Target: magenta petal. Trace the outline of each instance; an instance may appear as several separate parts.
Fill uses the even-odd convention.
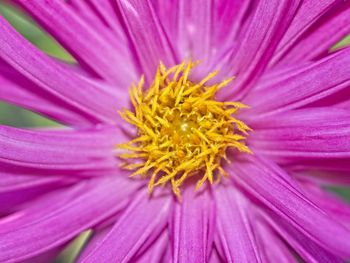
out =
[[[68,178],[57,177],[53,176],[47,177],[25,175],[9,174],[0,171],[0,213],[8,213],[13,211],[18,210],[18,206],[20,207],[24,205],[31,200],[48,192],[55,189],[59,189],[61,187],[69,185],[75,181]]]
[[[4,126],[0,126],[0,146],[2,150],[0,153],[0,166],[3,171],[7,171],[11,173],[28,172],[50,175],[61,175],[64,170],[64,175],[73,174],[85,176],[92,175],[103,174],[117,169],[117,160],[114,153],[115,145],[123,141],[124,137],[121,131],[113,127],[101,127],[77,131],[73,130],[50,130],[44,131],[26,130],[8,127]]]
[[[175,57],[171,45],[158,17],[155,12],[151,3],[149,0],[117,0],[119,9],[123,17],[129,35],[142,68],[142,73],[144,73],[148,81],[154,80],[153,79],[160,62],[161,60],[167,66],[173,66],[176,62]]]
[[[89,7],[95,11],[97,17],[102,18],[103,22],[109,25],[109,26],[119,41],[127,41],[127,39],[121,22],[121,18],[116,11],[114,4],[116,3],[114,1],[106,0],[100,0],[97,2],[93,0],[82,1],[78,0],[75,0],[76,3],[82,5],[84,1],[85,2],[86,2]],[[128,48],[128,45],[124,47]]]
[[[222,261],[217,251],[217,249],[213,249],[209,260],[209,263],[224,263],[224,261]]]
[[[301,107],[331,95],[348,87],[350,80],[350,69],[348,66],[350,62],[350,47],[328,56],[318,61],[304,65],[295,69],[282,73],[280,77],[275,76],[273,81],[268,82],[268,84],[261,88],[251,92],[244,102],[253,107],[250,114],[278,112]]]
[[[215,191],[217,208],[217,232],[216,245],[221,248],[219,250],[227,262],[262,262],[262,260],[258,250],[257,242],[252,225],[252,223],[247,206],[247,200],[233,187],[227,186],[225,187],[221,187]]]
[[[106,178],[99,181],[93,181],[87,182],[83,193],[55,209],[51,210],[50,207],[39,211],[43,216],[31,221],[26,220],[26,216],[33,217],[30,210],[21,212],[16,216],[0,220],[0,230],[2,233],[0,236],[0,261],[5,262],[10,260],[17,262],[31,257],[37,255],[66,242],[79,233],[95,225],[104,219],[114,214],[126,204],[122,202],[134,190],[136,185],[131,184],[129,180],[125,180],[113,178]],[[23,224],[15,223],[22,220]]]
[[[36,84],[36,90],[32,91],[38,94],[48,94],[63,101],[82,115],[91,119],[91,122],[96,123],[102,122],[115,123],[117,114],[116,109],[117,106],[126,106],[127,102],[104,88],[103,86],[97,86],[89,81],[50,58],[38,50],[34,47],[14,30],[4,19],[0,17],[0,33],[2,40],[0,43],[0,57],[10,65],[17,71],[31,81]],[[29,3],[30,1],[24,1]]]
[[[196,60],[202,60],[206,61],[211,52],[213,29],[212,25],[213,23],[213,10],[214,0],[207,0],[201,1],[200,5],[198,5],[198,1],[194,0],[180,0],[174,8],[176,8],[178,13],[177,20],[177,24],[176,41],[179,54],[180,52],[181,59],[192,56]]]
[[[35,186],[44,185],[46,184],[57,183],[61,180],[64,181],[61,177],[41,177],[33,175],[17,175],[1,172],[0,173],[0,178],[1,176],[0,185],[0,193],[8,192],[13,191],[29,188]],[[67,181],[70,182],[69,178]]]
[[[261,222],[261,220],[256,221],[255,227],[260,242],[259,243],[263,252],[264,258],[264,262],[292,263],[296,262],[294,256],[282,238],[269,226],[265,222]],[[288,239],[285,240],[288,241]]]
[[[308,182],[303,182],[303,187],[308,197],[316,203],[326,211],[345,225],[350,227],[350,205],[335,194],[327,191],[322,188],[317,184]]]
[[[281,169],[271,163],[256,156],[254,157],[249,157],[250,162],[236,162],[232,169],[236,169],[234,173],[234,180],[252,196],[257,199],[270,209],[284,221],[302,233],[316,244],[333,253],[341,257],[350,258],[350,243],[346,241],[350,239],[350,230],[346,228],[338,222],[332,218],[322,209],[307,198],[291,178]]]
[[[151,246],[147,247],[147,249],[144,253],[144,254],[139,257],[136,262],[140,263],[161,262],[170,262],[164,260],[164,255],[166,251],[166,249],[169,245],[170,244],[169,239],[169,235],[167,230],[163,230],[165,231],[158,237],[156,241],[152,242]]]
[[[66,244],[58,247],[56,247],[46,252],[34,257],[29,259],[22,262],[20,263],[43,263],[54,262],[54,261],[62,250],[63,250]]]
[[[113,51],[120,55],[127,54],[131,53],[128,47],[128,42],[125,33],[113,6],[113,3],[109,0],[101,0],[97,2],[93,0],[79,1],[81,0],[70,0],[67,4],[71,6],[75,13],[79,15],[83,19],[90,25],[94,25],[88,29],[93,30],[100,35],[102,39],[108,40],[110,45],[113,45],[114,47],[118,46],[122,50],[117,50],[113,49]],[[118,75],[118,78],[123,76]],[[131,59],[131,57],[127,59]]]
[[[78,258],[77,263],[79,263],[89,254],[98,247],[108,234],[111,230],[112,228],[113,227],[109,226],[102,229],[94,230],[92,237],[90,238],[89,239],[87,243],[84,247],[80,253]]]
[[[276,63],[282,56],[286,54],[299,38],[305,32],[313,25],[329,10],[336,5],[340,1],[334,0],[308,0],[306,1],[302,1],[301,5],[292,23],[288,29],[286,33],[278,47],[276,54],[274,56],[272,64]]]
[[[321,168],[329,170],[349,171],[350,167],[350,145],[349,141],[350,133],[350,115],[349,111],[333,107],[331,111],[327,106],[323,108],[309,108],[290,111],[261,119],[252,124],[255,131],[249,143],[258,152],[265,155],[279,163],[287,164],[307,168]]]
[[[299,63],[302,61],[315,59],[315,58],[328,52],[331,47],[336,44],[346,36],[350,33],[350,9],[347,5],[347,7],[342,8],[335,14],[333,14],[319,22],[320,24],[312,31],[304,37],[301,38],[296,45],[294,45],[292,50],[289,51],[283,59],[282,63],[285,64]]]
[[[231,77],[236,74],[237,78],[234,82],[234,88],[227,89],[223,92],[223,96],[227,99],[231,99],[238,93],[241,95],[245,94],[252,84],[261,76],[274,52],[285,31],[288,27],[295,13],[300,1],[296,0],[278,1],[280,0],[262,0],[257,3],[255,10],[247,21],[248,24],[243,27],[244,29],[238,38],[238,47],[234,46],[232,56],[227,57],[227,60],[223,59],[221,63],[227,63],[220,72],[221,76]]]
[[[217,52],[223,52],[219,49],[222,49],[226,46],[231,46],[237,37],[238,33],[242,26],[244,17],[249,11],[249,6],[252,1],[240,0],[233,1],[229,0],[223,0],[219,1],[214,1],[215,9],[214,7],[213,28],[215,35],[213,42],[217,48]]]
[[[126,85],[130,83],[118,79],[121,77],[131,80],[134,73],[133,66],[128,57],[126,46],[119,41],[112,41],[108,35],[102,30],[98,32],[94,31],[92,27],[78,16],[73,9],[69,7],[66,3],[59,1],[47,1],[43,0],[29,1],[23,1],[17,0],[17,2],[36,18],[44,27],[47,30],[65,46],[83,65],[87,65],[101,76],[108,80],[118,83],[122,83]],[[110,64],[118,65],[122,63],[124,67],[114,67]]]
[[[185,190],[182,202],[174,204],[173,221],[172,232],[173,240],[174,262],[207,262],[209,255],[211,251],[213,236],[214,203],[208,189],[202,193],[195,193],[194,189],[190,188]]]
[[[306,262],[327,262],[332,263],[339,262],[337,263],[344,262],[340,258],[332,254],[332,253],[321,247],[311,240],[301,232],[292,227],[292,226],[283,220],[272,216],[272,218],[267,220],[268,222],[289,244]]]
[[[0,100],[2,100],[39,113],[49,117],[59,122],[76,126],[85,126],[92,122],[91,120],[71,107],[65,102],[43,92],[39,92],[37,86],[13,69],[6,63],[0,61],[0,85],[1,89],[0,96]]]
[[[166,225],[171,198],[164,196],[148,198],[147,192],[143,191],[134,196],[132,202],[123,213],[115,225],[109,233],[96,249],[89,254],[82,262],[97,262],[102,258],[107,262],[126,262],[131,260],[135,256],[142,245],[146,242],[148,238],[156,233],[160,234]]]
[[[302,181],[311,182],[321,186],[323,185],[328,186],[330,185],[344,187],[349,187],[350,185],[350,178],[348,172],[311,172],[307,173],[304,171],[300,172],[295,172],[294,177],[299,180]],[[333,165],[329,166],[332,167]]]

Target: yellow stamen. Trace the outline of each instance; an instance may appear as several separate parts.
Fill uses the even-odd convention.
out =
[[[147,90],[143,90],[144,84],[143,76],[137,86],[133,85],[130,91],[131,102],[134,108],[134,112],[124,109],[120,114],[122,118],[137,128],[139,136],[127,143],[116,146],[126,151],[118,156],[126,161],[123,168],[136,171],[130,176],[138,175],[149,178],[148,188],[150,193],[158,185],[170,184],[174,193],[180,198],[181,193],[179,188],[188,177],[198,176],[197,188],[201,187],[207,180],[211,185],[227,175],[221,165],[221,161],[226,160],[226,149],[232,148],[245,153],[252,153],[245,143],[246,135],[251,129],[243,122],[233,117],[240,109],[249,107],[239,102],[221,102],[215,100],[216,92],[230,83],[234,78],[227,79],[219,83],[206,86],[207,82],[216,76],[218,72],[212,72],[196,84],[189,80],[191,69],[198,63],[189,61],[168,69],[161,63],[156,73],[154,81]],[[135,164],[134,159],[141,159]]]

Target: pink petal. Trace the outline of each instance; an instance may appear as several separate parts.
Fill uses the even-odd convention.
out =
[[[276,215],[282,221],[284,221],[319,246],[341,257],[350,258],[350,243],[346,241],[350,239],[350,231],[338,222],[332,218],[322,209],[307,198],[291,178],[282,170],[271,162],[264,160],[257,156],[250,156],[248,162],[236,162],[231,168],[236,170],[233,177],[237,184],[272,211],[271,213]]]
[[[267,262],[292,263],[296,262],[295,258],[290,251],[285,243],[277,233],[269,226],[264,222],[256,220],[255,225],[256,230],[258,234],[259,242],[261,249],[264,253],[264,261]]]
[[[181,59],[192,56],[194,60],[207,60],[210,55],[212,43],[211,37],[213,34],[212,22],[213,16],[213,10],[214,0],[203,0],[199,6],[197,0],[179,0],[176,7],[178,13],[177,20],[177,25],[176,40],[178,53],[180,54]]]
[[[132,202],[121,216],[115,225],[109,233],[96,249],[89,254],[82,262],[97,262],[102,258],[107,262],[126,262],[132,259],[137,253],[140,248],[147,240],[150,236],[161,232],[164,228],[166,226],[170,203],[171,199],[166,196],[155,197],[149,198],[144,190],[134,197]]]
[[[95,231],[94,232],[92,236],[88,241],[86,245],[85,245],[80,253],[78,258],[77,263],[79,263],[89,254],[98,247],[99,247],[101,243],[105,238],[111,230],[112,228],[113,227],[109,226]]]
[[[155,12],[150,1],[148,0],[118,0],[117,2],[129,35],[142,68],[142,73],[144,73],[148,81],[152,81],[156,72],[156,69],[159,65],[160,61],[164,62],[166,66],[171,66],[176,63],[174,54],[171,45],[165,32],[162,27],[158,17]]]
[[[239,31],[242,30],[243,23],[244,17],[250,11],[249,7],[252,1],[240,0],[233,1],[229,0],[223,0],[221,1],[215,1],[215,10],[214,8],[215,15],[213,19],[213,28],[215,35],[213,40],[215,45],[218,49],[218,52],[226,46],[231,46],[234,41],[238,36]]]
[[[29,259],[22,262],[20,263],[41,263],[54,262],[54,261],[62,250],[63,250],[66,244],[61,246],[51,249],[51,250],[39,255]]]
[[[237,189],[230,186],[225,186],[215,190],[217,209],[217,236],[216,245],[220,248],[218,253],[222,252],[221,256],[226,259],[226,262],[262,262],[261,255],[259,254],[257,242],[252,224],[254,224],[250,217],[246,202],[247,202]]]
[[[322,19],[317,25],[314,30],[309,33],[305,36],[300,39],[286,55],[283,60],[284,65],[287,61],[288,64],[297,63],[301,61],[310,60],[314,59],[321,55],[328,52],[330,48],[341,40],[350,33],[350,9],[348,4],[347,8],[345,2],[335,13],[328,16]]]
[[[45,175],[62,175],[62,171],[66,175],[72,174],[84,176],[102,174],[114,171],[117,167],[117,160],[114,153],[115,145],[125,140],[125,137],[121,131],[117,129],[109,127],[102,127],[82,130],[78,131],[72,130],[50,130],[44,131],[26,130],[8,127],[4,126],[0,126],[0,165],[2,171],[6,171],[12,173],[20,173],[18,172],[28,173],[33,172]]]
[[[90,119],[73,109],[65,102],[54,97],[44,93],[36,92],[37,86],[13,69],[7,64],[0,61],[0,85],[1,87],[0,100],[6,101],[44,115],[57,121],[66,124],[72,124],[76,126],[85,126],[92,122]]]
[[[346,110],[333,107],[331,112],[327,106],[322,108],[309,108],[290,111],[259,120],[253,124],[254,134],[250,139],[249,143],[258,152],[280,163],[306,168],[321,168],[329,170],[349,171],[350,155],[350,144],[348,139],[350,135],[350,113]]]
[[[93,24],[94,26],[89,28],[92,29],[96,32],[100,32],[103,31],[103,38],[108,39],[112,45],[118,45],[122,50],[116,51],[119,53],[129,53],[127,39],[119,20],[120,20],[115,11],[113,5],[113,3],[108,0],[101,0],[97,2],[93,0],[80,1],[78,0],[70,0],[67,5],[71,5],[75,12],[76,13],[89,24]],[[114,43],[115,41],[120,43]]]
[[[294,177],[299,180],[302,181],[311,182],[320,185],[330,186],[329,185],[342,187],[346,187],[350,186],[350,178],[348,172],[340,172],[314,171],[307,172],[303,171],[299,172],[294,171]],[[331,168],[334,165],[330,165]],[[327,170],[325,168],[321,168],[325,170]]]
[[[224,263],[223,259],[222,261],[216,249],[213,249],[210,257],[209,263]]]
[[[195,193],[193,188],[189,188],[184,191],[183,202],[176,202],[174,205],[172,233],[173,239],[173,244],[174,262],[207,262],[211,250],[213,237],[214,217],[214,203],[208,189],[206,189],[201,193]]]
[[[350,62],[350,48],[346,48],[338,52],[316,62],[307,64],[294,70],[282,73],[280,77],[275,77],[273,82],[269,82],[266,86],[251,92],[249,96],[245,99],[245,103],[252,107],[249,113],[255,115],[268,112],[270,114],[284,111],[304,106],[311,103],[327,97],[335,93],[348,87],[350,79],[350,69],[348,66]],[[262,96],[265,99],[261,100]]]
[[[86,0],[89,4],[95,11],[98,15],[104,19],[105,23],[107,23],[118,37],[119,40],[123,39],[127,40],[123,27],[120,16],[117,13],[114,5],[114,1],[106,0],[101,0],[97,2],[93,0]],[[77,2],[82,2],[78,0],[77,0]]]
[[[221,77],[228,77],[237,76],[233,84],[235,88],[229,87],[223,93],[224,99],[231,99],[238,93],[241,95],[247,92],[251,84],[259,78],[265,69],[285,31],[288,27],[295,13],[300,1],[298,0],[279,1],[275,0],[263,0],[258,2],[254,12],[251,15],[238,38],[239,47],[233,46],[233,53],[221,61],[223,65],[227,64],[220,72]]]
[[[124,207],[125,203],[121,202],[134,190],[136,185],[131,184],[129,180],[124,180],[113,178],[106,178],[99,181],[91,181],[85,184],[85,188],[83,193],[55,209],[45,208],[38,212],[44,215],[34,220],[30,210],[21,212],[17,217],[9,218],[6,227],[6,217],[4,222],[0,222],[0,231],[3,232],[0,236],[0,261],[3,262],[10,260],[18,262],[37,255],[66,242],[79,233],[95,225]],[[33,219],[30,221],[26,220],[26,214]],[[21,220],[25,224],[18,224]],[[10,222],[11,227],[7,226]]]
[[[334,7],[336,3],[341,1],[333,0],[306,0],[302,2],[302,3],[296,15],[282,40],[274,57],[272,63],[273,64],[280,60],[282,56],[286,54],[288,51],[295,43],[303,33],[304,33],[314,24],[329,10]]]
[[[35,17],[44,27],[48,31],[66,47],[76,58],[82,65],[86,65],[105,79],[121,84],[129,85],[129,81],[118,79],[121,77],[131,80],[135,72],[132,64],[128,57],[127,49],[121,42],[111,39],[102,29],[98,32],[94,31],[92,27],[78,16],[67,4],[61,1],[47,1],[43,0],[29,1],[25,1],[17,0],[16,2],[19,4]],[[124,67],[117,66],[122,63]],[[118,67],[111,66],[112,63]]]
[[[321,247],[317,244],[311,240],[301,232],[300,232],[291,226],[285,221],[278,218],[272,216],[272,218],[267,220],[268,222],[289,244],[306,262],[312,262],[316,263],[321,262],[330,262],[328,263],[339,262],[337,263],[344,262],[340,258],[334,255],[330,252]]]
[[[335,218],[341,222],[343,222],[346,226],[350,227],[350,205],[335,194],[325,190],[316,184],[309,182],[303,182],[302,185],[308,197],[330,214]]]
[[[139,258],[135,259],[139,263],[161,262],[164,258],[164,255],[166,251],[166,248],[170,245],[169,242],[169,235],[167,230],[165,230],[157,239],[157,240],[153,242]],[[165,262],[167,261],[162,261]]]
[[[117,118],[116,108],[119,102],[119,106],[127,105],[127,101],[125,101],[125,95],[121,94],[117,95],[107,90],[102,86],[97,86],[78,75],[73,71],[63,66],[45,55],[30,44],[13,29],[4,19],[0,18],[0,34],[2,38],[0,45],[0,57],[10,65],[17,71],[31,81],[36,84],[36,88],[33,92],[46,96],[53,97],[64,101],[78,113],[90,119],[90,122],[96,123],[103,122],[115,123]],[[24,1],[28,3],[33,1]]]
[[[33,199],[46,193],[54,189],[58,189],[64,186],[69,185],[75,181],[67,178],[62,180],[62,177],[49,176],[51,177],[42,177],[30,175],[23,175],[11,174],[0,172],[0,213],[7,213],[12,212],[18,210],[22,206]]]

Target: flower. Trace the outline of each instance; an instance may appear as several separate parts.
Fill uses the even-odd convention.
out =
[[[248,147],[244,144],[245,136],[250,129],[247,125],[231,116],[241,108],[247,108],[244,104],[236,102],[219,102],[215,100],[215,96],[218,91],[228,85],[233,80],[231,78],[207,87],[205,84],[216,75],[216,72],[210,74],[197,84],[189,80],[190,73],[195,64],[191,61],[174,66],[168,70],[161,64],[157,71],[156,77],[150,88],[143,92],[144,79],[142,78],[137,87],[133,86],[130,96],[135,112],[124,109],[120,114],[126,121],[135,126],[138,131],[137,138],[133,139],[128,143],[118,145],[118,147],[132,152],[118,155],[127,163],[122,167],[131,170],[137,169],[130,177],[138,174],[146,177],[150,176],[148,187],[150,194],[155,186],[170,183],[175,194],[181,199],[180,187],[186,180],[193,176],[202,177],[198,182],[196,188],[199,189],[208,180],[212,185],[215,175],[218,183],[221,176],[229,176],[222,167],[222,159],[227,160],[226,152],[230,148],[237,149],[242,152],[251,153]],[[174,78],[169,78],[172,73]],[[135,163],[134,159],[140,160]]]
[[[40,113],[64,124],[65,128],[29,130],[0,126],[0,262],[47,261],[82,231],[92,228],[93,234],[79,257],[79,262],[296,262],[296,254],[307,262],[339,262],[350,257],[350,209],[347,204],[323,189],[329,185],[348,185],[350,146],[349,82],[350,78],[350,49],[346,47],[332,52],[328,50],[350,30],[350,9],[347,1],[277,0],[243,1],[179,0],[175,1],[123,0],[79,1],[15,0],[17,4],[26,10],[74,56],[77,64],[71,65],[47,56],[18,34],[4,19],[0,18],[0,99]],[[131,179],[128,168],[140,175]],[[127,92],[140,79],[139,85]]]

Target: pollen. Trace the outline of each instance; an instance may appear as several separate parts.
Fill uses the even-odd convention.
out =
[[[239,110],[248,107],[240,102],[222,102],[215,99],[216,93],[231,82],[235,78],[230,78],[216,84],[207,84],[217,75],[216,71],[209,74],[199,82],[191,82],[190,77],[190,72],[198,63],[189,60],[167,69],[161,62],[153,82],[148,89],[144,89],[145,83],[143,76],[137,85],[132,85],[130,92],[130,99],[134,110],[123,109],[120,113],[123,119],[137,128],[137,136],[128,142],[117,146],[123,152],[118,156],[125,161],[122,167],[129,170],[133,170],[132,176],[140,176],[149,180],[148,189],[151,194],[155,186],[164,186],[168,184],[179,198],[181,194],[180,187],[190,177],[195,178],[197,190],[207,181],[211,184],[219,181],[223,177],[228,176],[222,166],[222,161],[228,161],[226,154],[229,148],[244,153],[252,153],[245,143],[247,134],[251,129],[243,122],[235,118]]]

